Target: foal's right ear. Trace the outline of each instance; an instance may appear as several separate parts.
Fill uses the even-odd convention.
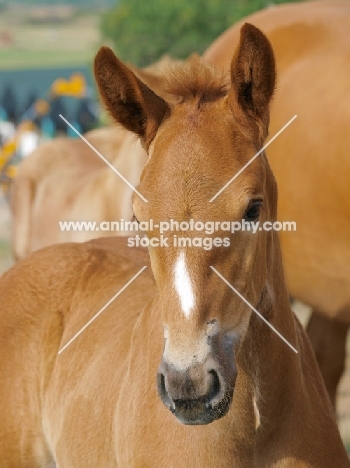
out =
[[[170,111],[168,104],[139,79],[135,75],[129,68],[116,57],[112,50],[107,47],[101,47],[95,58],[94,66],[94,70],[96,82],[103,101],[113,118],[119,123],[127,129],[133,132],[143,139],[146,146],[152,141],[163,119]]]

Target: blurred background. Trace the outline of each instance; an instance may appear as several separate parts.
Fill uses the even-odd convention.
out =
[[[100,110],[93,82],[91,66],[94,55],[101,44],[109,44],[121,59],[143,68],[167,55],[173,58],[187,58],[192,52],[202,53],[214,39],[235,22],[255,11],[272,5],[270,0],[154,0],[63,0],[55,2],[48,0],[0,0],[0,184],[6,196],[12,179],[16,174],[16,164],[29,154],[43,140],[66,134],[76,139],[77,135],[58,115],[62,114],[79,132],[83,133],[106,123],[106,118]],[[273,4],[286,3],[286,0],[277,0]]]
[[[201,53],[226,29],[240,19],[259,9],[274,5],[268,0],[146,0],[63,0],[55,2],[51,0],[0,0],[0,194],[2,206],[9,192],[10,183],[16,175],[17,164],[34,150],[41,141],[64,135],[74,138],[79,136],[59,117],[60,113],[81,133],[106,124],[107,118],[100,109],[92,74],[92,59],[101,44],[110,45],[121,59],[140,67],[150,65],[165,55],[180,59],[188,57],[193,52]],[[1,241],[0,248],[7,251],[7,241]],[[286,3],[286,0],[277,0],[274,4]],[[5,254],[1,252],[0,263]]]

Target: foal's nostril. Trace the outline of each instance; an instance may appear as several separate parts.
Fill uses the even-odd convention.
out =
[[[158,376],[158,387],[160,391],[161,394],[168,393],[166,392],[165,383],[165,378],[163,374],[161,373],[159,373]]]
[[[174,412],[174,404],[166,388],[165,381],[165,375],[159,372],[157,376],[157,383],[159,396],[160,396],[162,400],[165,405],[170,411]]]
[[[219,377],[217,373],[213,368],[209,373],[211,376],[212,380],[211,384],[211,388],[208,399],[208,405],[211,406],[211,402],[218,396],[221,390],[221,386]]]

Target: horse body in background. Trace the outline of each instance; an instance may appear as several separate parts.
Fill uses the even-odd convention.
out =
[[[299,115],[289,128],[268,147],[269,161],[278,183],[279,195],[278,220],[296,221],[296,232],[280,232],[287,283],[292,296],[312,307],[313,314],[307,328],[329,393],[334,405],[337,385],[344,368],[346,337],[350,319],[350,159],[349,155],[350,139],[349,127],[350,117],[350,37],[349,33],[350,3],[343,1],[308,2],[268,8],[250,16],[247,20],[263,30],[269,39],[275,51],[278,76],[278,84],[271,110],[270,135],[274,135],[294,114]],[[204,54],[204,59],[218,67],[227,70],[230,62],[230,53],[233,44],[238,43],[240,22],[217,39]]]
[[[338,431],[332,409],[306,334],[290,309],[278,236],[272,231],[240,232],[230,236],[230,246],[206,250],[198,248],[149,247],[152,275],[140,275],[107,310],[58,356],[58,351],[141,267],[130,258],[132,250],[121,246],[121,238],[112,240],[100,239],[92,243],[55,245],[34,253],[7,272],[0,282],[2,302],[0,312],[1,347],[5,355],[1,362],[0,414],[0,457],[3,467],[42,467],[54,462],[61,467],[216,467],[349,467],[349,462]],[[138,188],[148,202],[133,194],[133,212],[139,221],[175,219],[179,221],[198,220],[275,221],[277,206],[277,187],[265,155],[255,160],[213,203],[208,202],[226,182],[228,172],[236,172],[250,160],[267,136],[270,101],[275,82],[274,56],[269,42],[257,28],[248,24],[243,27],[240,42],[232,61],[230,81],[196,59],[174,70],[168,80],[168,91],[175,99],[170,102],[155,94],[106,48],[101,48],[95,60],[95,77],[104,102],[115,120],[140,138],[149,157]],[[215,271],[222,275],[297,349],[297,355],[233,292]],[[149,237],[160,235],[158,227],[147,231]]]
[[[64,231],[60,230],[59,221],[87,222],[94,223],[99,226],[101,222],[118,222],[122,220],[131,221],[131,188],[116,174],[106,164],[85,142],[62,137],[43,143],[19,165],[19,173],[13,185],[11,206],[13,231],[12,236],[12,251],[16,260],[23,258],[32,251],[56,243],[75,241],[81,242],[101,236],[122,235],[124,231],[96,230],[87,229]],[[139,143],[132,134],[120,128],[101,128],[87,132],[84,136],[89,143],[106,159],[134,186],[138,184],[140,175],[147,158],[146,154]],[[160,60],[143,69],[132,68],[137,73],[147,77],[148,81],[155,87],[159,82],[162,71],[170,64],[181,64],[181,61],[172,60],[169,56],[163,56]]]
[[[97,227],[103,221],[131,220],[132,214],[130,201],[132,190],[82,139],[58,138],[41,144],[19,167],[19,172],[12,189],[11,206],[13,223],[12,242],[13,255],[18,261],[33,251],[51,244],[72,241],[82,242],[96,237],[118,235],[123,232],[83,229],[79,230],[61,231],[59,221],[80,221],[95,222]],[[137,185],[141,172],[146,160],[145,154],[139,143],[130,133],[118,128],[101,128],[87,133],[85,137],[93,147],[117,169],[132,185]]]

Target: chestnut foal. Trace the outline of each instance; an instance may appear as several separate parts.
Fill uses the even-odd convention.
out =
[[[41,467],[56,463],[59,468],[134,467],[218,468],[309,467],[349,467],[348,461],[322,380],[306,334],[292,313],[284,281],[280,248],[276,232],[237,232],[229,237],[230,245],[207,250],[197,247],[177,248],[172,245],[176,234],[169,234],[169,247],[149,247],[152,275],[143,273],[76,339],[58,355],[76,332],[146,264],[130,249],[120,247],[121,239],[95,241],[91,243],[58,245],[36,252],[10,270],[1,280],[1,394],[0,457],[3,467]],[[276,219],[277,193],[275,181],[264,154],[257,158],[211,204],[209,200],[261,147],[267,135],[270,102],[275,82],[274,56],[269,42],[258,29],[248,24],[242,27],[240,43],[231,63],[231,83],[226,82],[219,74],[195,59],[168,74],[169,103],[154,93],[105,47],[96,56],[95,75],[103,100],[117,122],[140,137],[149,156],[138,187],[148,203],[133,195],[133,209],[139,222],[168,220],[231,221],[272,221]],[[239,291],[299,352],[295,354],[217,274],[214,269]],[[149,238],[161,235],[156,227],[147,232]],[[190,233],[190,240],[201,240],[204,233]]]

